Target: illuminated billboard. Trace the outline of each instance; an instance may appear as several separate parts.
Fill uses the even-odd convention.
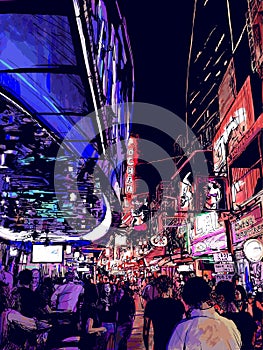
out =
[[[243,86],[239,92],[235,101],[226,116],[223,120],[214,138],[213,143],[213,149],[214,171],[216,175],[226,174],[226,163],[227,157],[238,144],[244,136],[245,133],[250,129],[254,122],[254,110],[253,103],[250,80],[250,77],[248,77],[245,82]]]
[[[260,235],[263,229],[263,224],[261,212],[261,208],[260,207],[256,207],[247,215],[242,216],[241,218],[231,223],[233,242],[235,244],[242,241],[246,240],[246,239]]]
[[[223,211],[227,210],[227,194],[228,190],[227,183],[227,179],[224,177],[197,177],[196,182],[196,210],[205,211],[217,210],[218,211]]]
[[[224,224],[218,221],[218,215],[215,211],[207,213],[203,213],[195,217],[195,223],[194,230],[190,230],[190,238],[192,254],[194,256],[214,253],[227,248],[227,240],[226,235],[225,228]]]
[[[195,239],[202,238],[202,239],[211,235],[216,232],[223,232],[225,229],[224,225],[220,222],[218,220],[218,214],[215,212],[210,212],[208,213],[204,213],[200,214],[195,217],[195,221],[194,236],[190,239]]]

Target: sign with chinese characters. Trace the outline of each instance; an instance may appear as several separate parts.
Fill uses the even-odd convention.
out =
[[[137,141],[135,137],[130,137],[128,141],[127,151],[126,174],[125,173],[124,188],[125,196],[124,205],[121,222],[121,227],[130,227],[134,225],[135,219],[135,213],[133,201],[133,197],[135,193],[135,169],[137,161]]]
[[[234,222],[231,223],[232,231],[233,243],[235,244],[236,243],[257,235],[261,234],[263,230],[263,221],[261,215],[261,211],[260,207],[256,207],[251,213],[247,215],[242,217]]]
[[[232,168],[232,187],[231,185],[232,193],[232,197],[233,207],[236,211],[238,209],[238,205],[240,205],[248,199],[252,197],[255,193],[256,187],[259,182],[261,177],[260,172],[261,172],[259,168],[252,169],[246,168]]]
[[[254,122],[254,112],[252,94],[251,90],[250,77],[248,77],[245,82],[238,94],[232,106],[227,114],[223,120],[214,138],[213,143],[213,148],[214,170],[215,174],[217,175],[226,174],[226,166],[227,154],[231,154],[232,150],[236,147],[244,136],[245,133],[250,129]]]
[[[233,261],[231,264],[231,262],[225,263],[222,262],[215,264],[214,267],[216,273],[221,272],[228,272],[232,273],[233,272],[234,274],[234,265]]]
[[[206,254],[213,254],[227,248],[227,242],[225,228],[224,224],[218,221],[218,214],[214,211],[212,211],[207,213],[203,213],[195,217],[195,223],[194,230],[189,230],[192,253],[193,256],[196,256]]]
[[[127,198],[131,199],[132,196],[135,192],[135,169],[137,161],[137,147],[136,138],[132,137],[130,137],[128,142],[127,155],[127,167],[125,181],[125,193]]]
[[[213,255],[214,259],[214,262],[232,262],[233,260],[231,253],[227,253],[219,252],[221,253],[216,253]]]
[[[246,150],[248,146],[257,134],[261,131],[263,123],[263,115],[262,113],[248,130],[242,137],[236,145],[228,155],[228,165],[230,165]]]
[[[218,274],[214,277],[216,278],[216,283],[220,282],[221,281],[232,281],[232,279],[234,275],[235,274]]]

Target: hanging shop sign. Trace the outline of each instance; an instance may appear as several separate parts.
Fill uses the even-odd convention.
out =
[[[193,256],[197,256],[207,254],[213,254],[220,250],[223,250],[227,248],[227,242],[225,230],[224,232],[218,233],[214,233],[213,236],[207,237],[195,242],[191,245],[192,250],[192,254]]]
[[[225,227],[223,223],[218,221],[218,215],[216,211],[210,211],[212,212],[204,213],[200,214],[195,217],[195,221],[194,230],[190,230],[190,240],[192,252],[192,256],[197,256],[207,254],[213,254],[220,251],[227,249],[227,241],[226,236]]]
[[[216,253],[212,256],[214,257],[214,262],[232,262],[233,260],[231,253],[218,252],[220,253]]]
[[[165,247],[167,244],[167,237],[162,234],[159,234],[152,236],[150,240],[150,241],[153,246],[160,247]]]
[[[215,271],[216,273],[223,272],[231,273],[233,272],[234,274],[234,263],[232,262],[225,263],[221,262],[220,263],[216,263],[214,266]]]
[[[252,262],[258,262],[262,260],[263,256],[263,245],[261,241],[257,239],[250,239],[244,243],[243,251],[247,259]]]
[[[254,112],[252,94],[251,90],[250,77],[248,77],[239,92],[232,106],[222,122],[219,129],[216,134],[213,141],[213,149],[214,171],[216,175],[223,173],[226,173],[227,154],[231,154],[234,148],[239,145],[240,142],[248,130],[250,129],[254,122]]]
[[[232,281],[232,279],[234,276],[234,274],[217,274],[215,275],[216,283],[217,283],[221,281]]]
[[[195,219],[194,230],[191,230],[190,234],[190,238],[191,240],[195,240],[200,238],[204,239],[205,238],[221,232],[225,232],[225,228],[223,223],[218,221],[218,216],[217,212],[213,211],[206,213],[202,213],[196,216]]]
[[[121,223],[120,227],[134,227],[135,230],[140,231],[145,231],[148,227],[145,221],[147,220],[145,212],[141,207],[140,209],[135,207],[135,201],[134,199],[136,191],[135,171],[138,157],[137,148],[137,139],[134,137],[130,137],[128,142],[127,153],[127,166],[125,178],[125,195],[126,197],[124,210],[122,216]]]
[[[220,120],[222,120],[226,114],[229,109],[231,105],[234,101],[237,94],[236,85],[235,67],[233,58],[232,58],[224,75],[222,81],[218,90],[218,94],[219,110]]]
[[[260,207],[256,207],[255,209],[251,211],[248,215],[242,217],[234,222],[231,223],[233,242],[233,244],[243,241],[251,237],[258,236],[256,235],[262,234],[263,230],[263,220],[261,216],[261,211]]]
[[[128,142],[127,153],[127,167],[125,181],[125,191],[126,197],[131,199],[132,196],[135,192],[135,169],[137,161],[137,147],[136,140],[134,137],[130,137]]]
[[[222,262],[232,262],[233,260],[231,253],[218,252],[220,253],[216,253],[212,256],[214,257],[214,261],[215,263]]]
[[[193,184],[191,180],[192,179],[192,175],[191,172],[188,172],[183,179],[182,182],[179,183],[180,199],[180,210],[184,211],[193,210]]]
[[[201,211],[202,210],[207,211],[216,210],[221,211],[219,210],[226,211],[227,209],[227,198],[226,196],[228,183],[227,182],[227,178],[223,177],[196,177],[196,209]]]
[[[242,136],[242,137],[237,144],[235,144],[231,151],[232,152],[228,154],[228,165],[231,165],[247,148],[247,147],[258,133],[261,131],[263,123],[263,114],[261,114],[255,122]]]

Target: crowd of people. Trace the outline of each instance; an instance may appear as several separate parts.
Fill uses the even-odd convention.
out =
[[[198,349],[225,350],[262,350],[262,332],[263,292],[258,290],[255,294],[246,292],[237,279],[215,283],[196,276],[186,276],[183,283],[178,283],[178,279],[172,279],[166,275],[157,274],[146,278],[131,279],[121,276],[99,275],[96,284],[90,276],[85,276],[81,279],[72,271],[68,271],[63,278],[52,279],[48,276],[42,279],[39,269],[23,269],[14,281],[0,277],[0,295],[1,329],[0,348],[4,350],[28,349],[33,350],[68,348],[72,346],[81,350],[107,350],[128,350],[127,344],[132,332],[136,309],[135,305],[140,303],[144,313],[144,319],[142,339],[146,350],[150,349],[149,335],[152,324],[153,334],[154,350],[193,350]]]
[[[1,335],[0,348],[4,350],[37,349],[56,349],[60,347],[73,345],[82,350],[96,349],[100,350],[107,349],[122,350],[127,349],[127,341],[131,334],[135,311],[134,292],[130,287],[130,283],[122,278],[117,279],[112,276],[100,276],[96,284],[91,277],[78,278],[75,272],[71,271],[66,272],[65,277],[52,280],[49,276],[41,280],[40,271],[36,269],[23,269],[19,274],[15,283],[11,284],[2,279],[0,283],[1,325]]]
[[[259,290],[254,294],[246,292],[243,286],[239,284],[239,278],[235,276],[232,281],[208,282],[204,278],[193,276],[187,279],[182,287],[175,286],[174,282],[168,276],[161,276],[148,282],[141,295],[144,301],[144,318],[143,337],[146,350],[149,349],[149,329],[152,322],[154,333],[154,350],[193,350],[197,349],[216,350],[256,350],[263,349],[262,336],[263,298],[263,292]]]

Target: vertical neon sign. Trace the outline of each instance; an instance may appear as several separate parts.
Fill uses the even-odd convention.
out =
[[[136,189],[135,178],[135,170],[137,162],[137,143],[136,138],[132,137],[130,137],[128,142],[127,157],[127,167],[125,181],[125,190],[126,198],[131,205],[131,201]]]
[[[127,165],[125,178],[124,185],[125,201],[124,210],[124,214],[122,218],[122,224],[128,226],[132,226],[134,222],[134,216],[133,214],[134,210],[134,206],[133,199],[136,191],[135,174],[135,170],[137,162],[137,142],[135,137],[130,137],[128,142],[127,151]]]

